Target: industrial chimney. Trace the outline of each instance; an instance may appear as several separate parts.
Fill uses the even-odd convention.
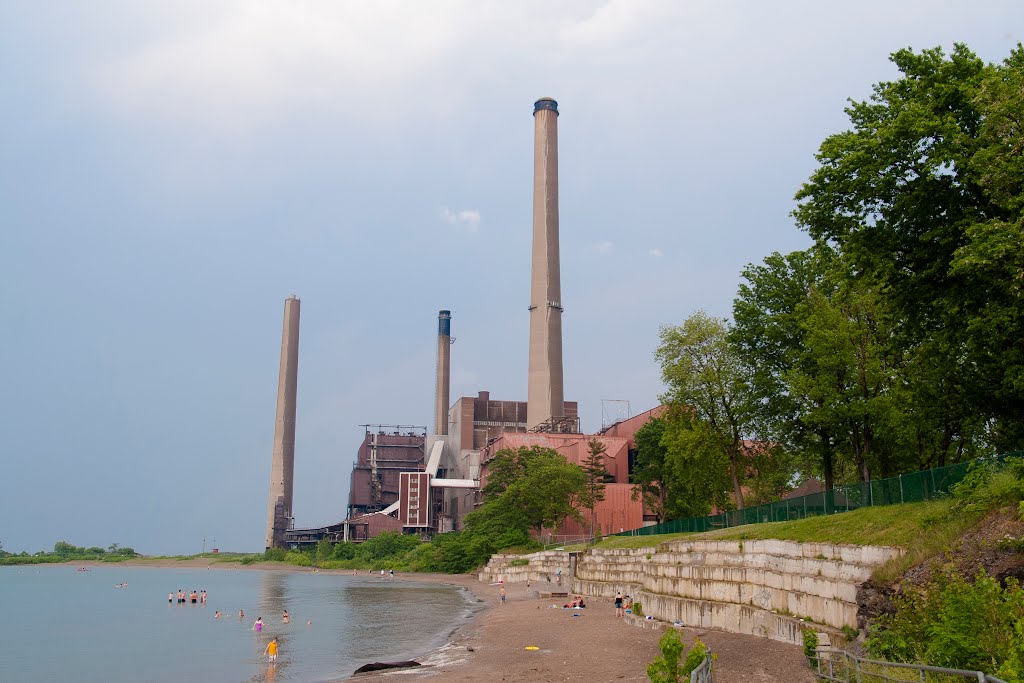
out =
[[[561,319],[562,311],[560,287],[557,130],[558,108],[555,99],[543,98],[534,103],[535,134],[532,268],[531,281],[527,427],[531,429],[564,415]]]
[[[274,436],[266,537],[266,548],[284,547],[284,531],[291,527],[292,511],[298,355],[300,302],[293,293],[285,302],[275,430]]]
[[[446,435],[448,431],[448,426],[450,391],[450,347],[452,342],[450,332],[450,321],[451,315],[449,310],[440,310],[438,317],[437,360],[435,395],[435,435]]]

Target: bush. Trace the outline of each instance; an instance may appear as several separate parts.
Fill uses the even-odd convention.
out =
[[[971,584],[953,570],[936,571],[922,592],[901,596],[895,600],[897,609],[893,615],[883,617],[873,626],[867,645],[872,656],[887,660],[963,669],[992,671],[1000,668],[1018,666],[1014,659],[1024,645],[1024,591],[1013,578],[1008,579],[1005,588],[982,570]]]
[[[815,660],[817,655],[818,639],[817,633],[811,629],[806,629],[802,632],[803,638],[803,651],[806,658],[810,661]]]
[[[659,642],[660,655],[647,666],[647,675],[653,683],[681,683],[689,680],[689,676],[704,660],[708,655],[708,647],[698,638],[680,665],[680,660],[685,649],[677,630],[673,629],[666,629]]]
[[[1009,504],[1018,506],[1024,499],[1024,458],[1011,458],[1002,464],[992,461],[976,461],[970,465],[967,473],[962,480],[952,487],[951,491],[955,499],[955,508],[969,512],[982,512]]]
[[[632,602],[631,609],[633,614],[638,617],[645,617],[642,609],[642,604],[639,602]]]

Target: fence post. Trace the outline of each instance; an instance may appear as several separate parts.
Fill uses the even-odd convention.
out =
[[[932,494],[937,493],[937,488],[935,482],[935,469],[933,468],[930,470],[932,482]]]
[[[901,504],[904,503],[904,492],[902,480],[902,474],[900,474],[899,477],[899,482],[901,498],[900,500]]]

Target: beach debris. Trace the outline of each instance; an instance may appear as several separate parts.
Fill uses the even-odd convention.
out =
[[[538,646],[534,646],[530,645],[532,646],[527,646],[523,649],[533,651],[539,650],[539,648]]]
[[[377,662],[364,665],[355,670],[354,674],[358,674],[370,672],[395,669],[419,667],[421,664],[417,662],[409,660],[410,661],[393,662],[389,663]]]

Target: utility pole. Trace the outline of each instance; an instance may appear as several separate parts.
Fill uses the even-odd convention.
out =
[[[206,539],[205,536],[202,540],[203,544],[203,548],[202,553],[205,554]]]

